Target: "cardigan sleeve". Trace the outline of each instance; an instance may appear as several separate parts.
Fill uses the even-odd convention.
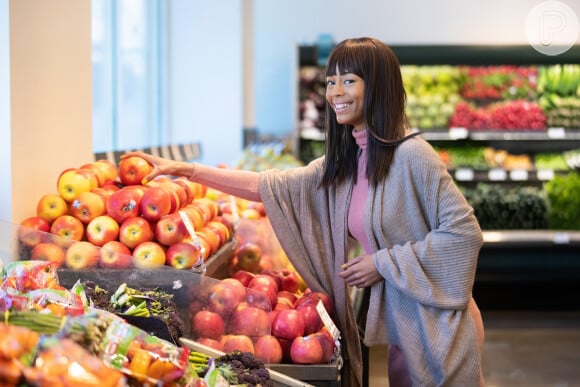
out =
[[[357,322],[345,282],[337,274],[345,259],[347,246],[346,241],[345,210],[350,187],[340,187],[341,195],[335,195],[335,191],[319,188],[323,158],[312,161],[308,166],[285,171],[277,171],[273,170],[262,172],[260,179],[259,191],[267,213],[280,243],[289,259],[311,289],[325,291],[332,296],[335,311],[331,315],[339,327],[342,337],[341,341],[345,343],[343,355],[350,371],[346,374],[350,379],[345,381],[350,387],[362,386],[362,355],[358,330],[353,329]]]
[[[480,228],[472,209],[433,149],[422,138],[404,142],[397,151],[395,163],[386,184],[376,189],[373,208],[383,208],[383,211],[372,211],[372,229],[373,241],[378,251],[373,256],[375,265],[389,286],[393,286],[408,296],[426,305],[444,308],[465,309],[471,296],[479,250],[483,242]]]

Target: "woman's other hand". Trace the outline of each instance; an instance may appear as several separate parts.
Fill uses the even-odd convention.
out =
[[[345,281],[348,286],[362,288],[369,287],[384,279],[376,269],[371,255],[363,255],[358,257],[357,257],[350,260],[346,263],[342,265],[343,271],[338,274],[345,280]]]

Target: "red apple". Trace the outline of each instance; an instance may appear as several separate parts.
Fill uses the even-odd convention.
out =
[[[221,316],[217,313],[207,310],[201,310],[194,315],[191,326],[192,330],[196,337],[204,337],[219,340],[225,332],[225,324]]]
[[[118,172],[117,168],[115,164],[106,159],[95,160],[94,165],[100,169],[104,178],[104,182],[102,186],[109,184],[111,184],[116,181],[118,176]]]
[[[146,189],[140,202],[140,214],[146,219],[150,221],[157,221],[162,217],[170,213],[171,207],[171,200],[170,193],[165,189],[159,186],[153,186]]]
[[[290,350],[291,361],[296,364],[318,364],[322,363],[324,355],[322,347],[319,340],[317,340],[312,334],[307,336],[302,336],[295,338],[292,342]]]
[[[240,304],[236,309],[230,322],[229,333],[245,335],[252,337],[257,337],[265,335],[269,335],[271,330],[269,313],[262,309],[244,304]]]
[[[223,351],[227,353],[237,350],[244,352],[249,352],[254,354],[254,346],[252,340],[248,336],[244,335],[222,335]]]
[[[302,315],[297,310],[291,309],[283,309],[278,312],[272,320],[271,329],[271,334],[281,339],[292,340],[304,334],[304,321]]]
[[[190,203],[190,207],[191,206],[198,209],[198,210],[202,215],[204,225],[208,222],[213,219],[213,214],[212,209],[207,202],[201,200],[205,198],[201,198],[195,200]]]
[[[287,292],[289,291],[284,290],[280,290],[278,293],[278,299],[284,298],[288,300],[293,306],[294,308],[294,305],[298,297],[297,293]]]
[[[274,307],[277,301],[278,295],[278,285],[275,279],[268,275],[262,274],[258,274],[250,281],[247,287],[250,289],[263,292],[267,297],[270,302],[272,308]]]
[[[102,246],[108,242],[111,241],[117,240],[119,234],[120,226],[114,219],[107,215],[102,215],[93,219],[87,224],[85,232],[86,234],[87,240],[97,246]]]
[[[261,202],[248,201],[246,205],[246,209],[253,209],[257,211],[260,217],[265,217],[266,215],[265,205]]]
[[[105,202],[102,196],[91,191],[82,192],[77,195],[70,204],[69,214],[79,219],[83,224],[87,224],[95,218],[104,214],[106,209]]]
[[[100,257],[100,251],[98,247],[86,241],[79,241],[70,245],[66,250],[65,257],[66,266],[75,270],[93,268],[98,265]]]
[[[85,230],[84,226],[80,220],[70,215],[63,215],[54,220],[51,226],[50,232],[64,239],[60,241],[69,240],[79,241],[83,239],[84,234]]]
[[[119,240],[131,249],[144,242],[151,241],[154,236],[150,223],[145,219],[139,216],[138,216],[125,219],[120,226],[119,231]]]
[[[79,193],[90,191],[97,186],[95,175],[91,173],[87,170],[83,170],[78,168],[69,168],[69,169],[62,171],[57,180],[57,190],[60,196],[67,202],[72,202]]]
[[[203,260],[201,253],[201,249],[193,244],[182,242],[178,242],[174,244],[169,246],[166,253],[167,264],[177,269],[190,269],[201,260]]]
[[[255,274],[250,272],[246,270],[238,270],[231,275],[231,279],[232,278],[239,280],[244,287],[247,287],[249,283],[255,276]]]
[[[37,216],[33,216],[27,218],[20,222],[17,233],[18,238],[24,245],[32,247],[44,240],[46,240],[49,235],[51,224],[45,219]]]
[[[328,331],[323,329],[319,331],[311,334],[311,336],[317,339],[320,343],[323,351],[323,355],[321,363],[326,363],[330,361],[334,353],[335,345],[331,335]]]
[[[223,352],[223,343],[221,342],[221,338],[218,340],[208,338],[204,337],[198,337],[198,338],[194,340],[198,343],[210,348]]]
[[[244,242],[236,251],[236,255],[238,262],[238,268],[249,271],[253,273],[257,273],[260,272],[260,262],[262,258],[263,252],[260,246],[255,243],[251,242]]]
[[[154,236],[157,241],[163,245],[169,246],[183,241],[187,231],[179,214],[177,213],[173,213],[166,215],[157,221],[154,228]]]
[[[251,306],[257,307],[264,310],[268,312],[275,310],[275,306],[273,306],[271,299],[271,292],[267,291],[265,292],[261,290],[252,289],[248,288],[246,297],[247,303]]]
[[[194,229],[194,230],[198,230],[204,227],[205,223],[203,215],[200,209],[190,204],[190,205],[185,206],[182,210],[188,217],[191,222]]]
[[[186,192],[186,197],[185,201],[184,206],[189,205],[195,198],[195,188],[187,178],[183,177],[178,177],[173,180],[175,184],[179,185],[179,186],[183,187],[184,192]]]
[[[140,185],[144,177],[148,175],[152,170],[152,166],[144,159],[140,157],[136,156],[130,156],[132,157],[122,158],[119,163],[118,175],[122,183],[127,186],[132,185]]]
[[[230,238],[231,234],[229,228],[225,224],[217,220],[213,220],[208,222],[204,227],[214,232],[219,238],[219,245],[221,246],[225,244]]]
[[[316,301],[321,300],[326,309],[329,314],[333,314],[333,302],[331,298],[327,293],[319,291],[307,291],[299,298],[297,300],[294,306],[296,308],[301,304],[310,300],[314,299]]]
[[[177,197],[177,210],[185,207],[188,203],[188,195],[185,187],[180,184],[175,183],[175,181],[170,179],[170,180],[161,183],[160,186],[164,188],[169,192],[174,192]]]
[[[233,234],[235,229],[235,222],[236,222],[232,214],[221,214],[214,218],[215,221],[223,223],[228,229],[229,231],[230,239]]]
[[[203,228],[195,232],[198,238],[200,238],[206,241],[210,247],[209,255],[213,255],[218,251],[221,246],[219,236],[213,231],[207,228],[203,227]]]
[[[192,193],[192,197],[190,203],[194,200],[205,196],[205,194],[204,189],[200,183],[194,182],[185,177],[179,177],[174,180],[177,182],[182,182],[190,186],[190,189]]]
[[[123,188],[113,192],[110,196],[106,207],[107,209],[107,214],[114,219],[120,224],[127,218],[132,217],[139,216],[140,212],[140,204],[141,196],[140,192],[136,190]]]
[[[97,182],[97,187],[100,187],[104,185],[107,181],[106,171],[98,165],[94,163],[87,163],[82,165],[78,168],[90,171],[91,173],[95,175]]]
[[[192,205],[200,207],[207,216],[207,221],[211,221],[218,215],[219,211],[219,205],[214,201],[206,197],[202,197],[193,201]]]
[[[242,210],[239,214],[240,218],[244,219],[253,220],[257,220],[261,218],[261,214],[260,213],[257,209],[251,208],[247,208]]]
[[[322,328],[323,324],[322,320],[317,310],[317,301],[313,299],[311,301],[305,302],[300,304],[299,306],[295,308],[302,316],[304,321],[304,334],[307,335],[314,332],[318,331]]]
[[[61,246],[51,242],[42,242],[33,247],[30,257],[31,260],[37,260],[53,262],[58,268],[63,265],[65,261],[65,253]]]
[[[204,260],[204,261],[208,259],[210,255],[211,251],[211,247],[207,241],[203,238],[199,237],[196,236],[195,242],[194,240],[188,233],[183,239],[184,242],[194,244],[200,247],[201,254]]]
[[[117,240],[113,240],[108,242],[107,242],[102,246],[100,250],[100,254],[99,265],[104,268],[108,268],[125,269],[131,267],[132,263],[132,259],[131,250],[124,244]]]
[[[144,194],[148,187],[144,185],[127,185],[129,186],[124,186],[120,189],[124,190],[135,191],[137,194],[139,198],[139,204]]]
[[[136,267],[143,269],[151,269],[158,268],[166,264],[166,255],[165,250],[160,244],[153,241],[147,241],[140,244],[135,247],[132,254],[134,258],[134,263]]]
[[[271,275],[279,279],[280,287],[281,290],[285,290],[289,292],[294,293],[298,292],[300,284],[300,277],[295,271],[285,268],[278,269],[266,270],[263,273]]]
[[[58,194],[54,194],[50,193],[42,196],[39,200],[37,204],[36,211],[36,215],[41,218],[45,219],[47,222],[51,223],[57,218],[68,213],[68,207],[67,202]]]
[[[265,335],[258,338],[257,339],[254,344],[255,354],[256,358],[260,359],[266,364],[278,364],[282,362],[283,354],[282,347],[279,340],[275,336],[269,335]]]
[[[274,308],[274,310],[290,309],[294,309],[293,306],[293,304],[288,298],[279,296],[276,304]]]
[[[240,303],[245,300],[246,290],[236,279],[232,281],[237,281],[238,285],[232,282],[229,282],[224,279],[211,286],[209,290],[208,296],[206,301],[208,310],[215,312],[227,319],[236,309]]]

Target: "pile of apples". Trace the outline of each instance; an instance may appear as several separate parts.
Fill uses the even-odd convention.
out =
[[[143,178],[151,172],[152,166],[139,156],[121,159],[118,166],[106,160],[100,160],[62,171],[57,180],[57,193],[47,193],[38,200],[35,214],[23,220],[18,231],[19,241],[30,250],[30,259],[53,261],[58,267],[63,265],[72,269],[82,269],[98,267],[109,268],[152,268],[167,265],[180,269],[188,269],[207,259],[232,237],[233,223],[230,217],[220,215],[217,203],[206,197],[207,187],[182,177],[176,178],[161,175],[142,185]]]
[[[266,363],[321,364],[327,363],[331,360],[336,348],[333,336],[323,323],[323,319],[317,309],[319,302],[330,315],[333,310],[332,300],[328,294],[307,289],[303,292],[299,291],[299,278],[296,272],[286,269],[274,269],[255,274],[245,270],[239,270],[231,276],[198,290],[192,298],[189,310],[193,339],[199,343],[224,352],[229,352],[235,349],[250,352]]]

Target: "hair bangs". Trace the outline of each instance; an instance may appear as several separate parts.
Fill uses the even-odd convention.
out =
[[[335,76],[337,73],[337,69],[340,74],[350,73],[362,77],[363,72],[362,67],[363,58],[361,56],[363,55],[358,45],[339,44],[331,55],[328,60],[326,71],[326,76]]]

